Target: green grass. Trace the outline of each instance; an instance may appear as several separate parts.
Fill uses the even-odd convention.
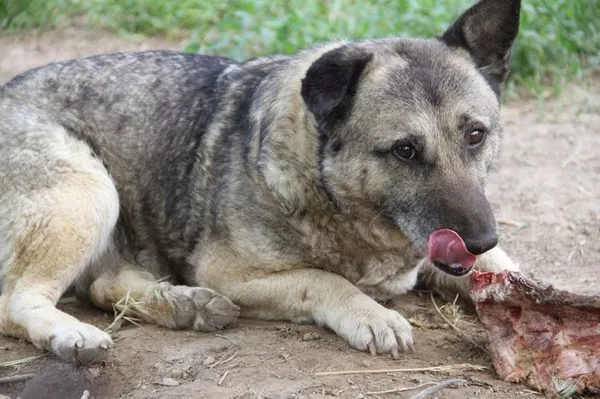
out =
[[[0,29],[15,31],[60,26],[76,16],[83,16],[88,26],[105,28],[115,32],[170,36],[189,36],[185,50],[230,56],[239,59],[272,53],[290,53],[316,42],[339,38],[356,38],[401,35],[429,37],[440,34],[453,19],[473,1],[467,0],[375,0],[368,2],[360,0],[170,0],[0,0]],[[600,67],[600,0],[524,0],[520,33],[512,58],[511,87],[527,87],[535,94],[560,89],[566,81],[579,77],[586,71]]]

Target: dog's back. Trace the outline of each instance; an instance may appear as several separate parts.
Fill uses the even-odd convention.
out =
[[[202,215],[190,211],[191,190],[200,189],[192,183],[194,165],[210,124],[220,119],[219,110],[225,108],[238,111],[224,122],[229,126],[244,122],[252,93],[257,83],[269,70],[269,61],[257,68],[241,66],[231,59],[165,51],[151,51],[139,53],[103,55],[52,64],[21,74],[1,88],[0,113],[7,116],[0,119],[0,140],[21,140],[38,126],[58,126],[66,137],[80,140],[90,147],[115,182],[119,192],[120,216],[119,230],[129,246],[167,248],[166,253],[153,253],[152,257],[161,256],[163,263],[179,264],[188,255],[202,225],[198,220]],[[19,145],[4,145],[9,152],[19,151]],[[6,169],[7,157],[0,157],[0,169]],[[19,171],[13,178],[20,181],[23,171]],[[238,86],[231,88],[232,80]]]
[[[224,70],[235,62],[230,59],[164,51],[153,51],[140,53],[103,55],[51,64],[19,75],[2,87],[2,107],[11,108],[12,112],[5,110],[2,115],[13,116],[14,110],[24,105],[30,107],[29,116],[45,115],[56,124],[65,128],[70,135],[82,140],[92,147],[96,155],[109,166],[111,174],[127,178],[127,173],[142,173],[134,178],[139,179],[148,168],[161,168],[168,157],[186,155],[176,153],[188,148],[193,152],[218,106],[219,90],[223,89],[218,80]],[[19,133],[4,117],[0,122],[3,137]]]

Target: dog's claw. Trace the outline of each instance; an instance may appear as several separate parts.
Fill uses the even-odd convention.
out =
[[[399,356],[398,348],[397,347],[393,347],[391,350],[391,354],[393,358],[398,358]]]
[[[369,342],[368,347],[369,350],[371,355],[374,356],[378,355],[377,354],[376,346],[375,345],[374,341],[370,341],[372,342]]]

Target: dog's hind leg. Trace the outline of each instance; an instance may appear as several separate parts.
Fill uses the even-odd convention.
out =
[[[109,268],[94,281],[90,288],[90,298],[99,307],[110,310],[115,304],[120,303],[124,306],[120,310],[125,310],[127,315],[137,317],[149,323],[160,325],[172,329],[193,329],[199,331],[213,331],[223,328],[236,320],[239,314],[239,307],[235,305],[226,297],[208,288],[172,285],[167,282],[157,282],[157,278],[148,271],[134,264],[122,260],[117,269]],[[123,302],[123,298],[129,298],[129,304]]]
[[[87,363],[103,359],[112,343],[108,334],[58,310],[55,306],[60,297],[84,272],[87,266],[107,250],[119,211],[118,195],[115,186],[101,162],[96,159],[87,145],[69,136],[65,130],[49,123],[33,123],[27,114],[18,115],[14,108],[6,113],[0,127],[0,281],[1,285],[0,308],[0,332],[28,340],[37,347],[48,349],[65,360]]]

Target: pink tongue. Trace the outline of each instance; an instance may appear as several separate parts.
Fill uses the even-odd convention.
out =
[[[435,231],[429,236],[428,249],[428,256],[431,261],[437,261],[448,266],[458,264],[465,268],[472,266],[476,260],[476,256],[468,251],[463,240],[455,231],[448,229],[441,229],[436,231]]]

